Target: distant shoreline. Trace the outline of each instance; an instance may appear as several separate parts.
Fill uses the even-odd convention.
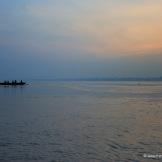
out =
[[[32,80],[39,81],[162,81],[162,77],[151,77],[149,78],[145,77],[147,78],[143,77],[145,78],[133,77],[122,77],[124,78],[120,77],[122,78],[66,78],[50,79],[34,79]]]

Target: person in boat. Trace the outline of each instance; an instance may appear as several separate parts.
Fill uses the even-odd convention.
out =
[[[12,80],[12,82],[6,81],[5,79],[5,81],[1,83],[0,81],[0,85],[25,85],[26,83],[21,80],[19,83],[17,80]]]

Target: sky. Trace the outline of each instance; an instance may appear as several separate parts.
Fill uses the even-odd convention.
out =
[[[138,0],[134,1],[126,0],[54,0],[0,0],[0,79],[38,78],[47,79],[64,78],[119,77],[155,77],[162,76],[162,0]]]

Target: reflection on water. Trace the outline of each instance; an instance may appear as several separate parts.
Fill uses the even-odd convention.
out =
[[[33,83],[24,87],[0,87],[0,161],[15,162],[26,162],[30,161],[49,162],[116,162],[126,162],[128,161],[141,162],[160,161],[160,159],[150,159],[142,157],[144,153],[153,154],[162,154],[162,82],[144,82],[140,83],[134,82],[41,82],[37,83]]]

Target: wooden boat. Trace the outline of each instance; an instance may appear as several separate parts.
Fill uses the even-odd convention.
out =
[[[26,85],[26,82],[23,82],[22,80],[19,82],[17,82],[16,80],[11,82],[8,81],[0,82],[0,85],[10,86],[8,85],[12,86],[16,86],[20,85],[21,86]]]

